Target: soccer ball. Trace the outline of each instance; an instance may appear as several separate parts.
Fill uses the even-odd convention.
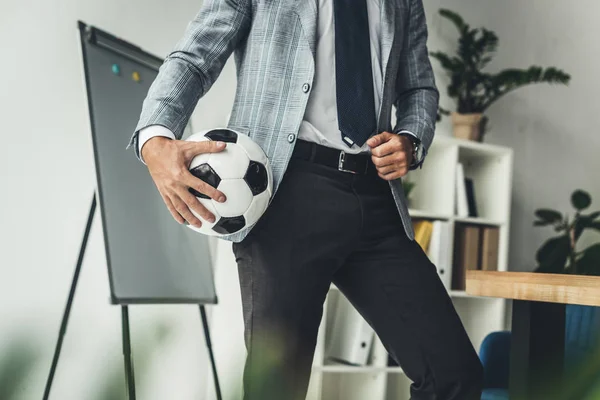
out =
[[[226,143],[226,149],[218,153],[199,154],[190,162],[189,169],[193,175],[224,193],[227,199],[225,203],[219,203],[191,188],[189,189],[198,199],[215,217],[215,223],[210,223],[192,211],[203,222],[200,229],[188,224],[189,228],[203,234],[214,236],[222,236],[235,233],[246,227],[253,226],[265,212],[272,194],[273,186],[272,172],[269,161],[260,146],[247,136],[227,128],[217,128],[196,133],[187,138],[188,141],[221,141]]]

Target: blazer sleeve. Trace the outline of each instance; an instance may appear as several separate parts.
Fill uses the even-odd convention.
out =
[[[250,28],[252,19],[251,0],[205,0],[201,9],[194,20],[189,23],[183,37],[176,45],[173,51],[169,54],[160,68],[158,75],[152,84],[142,106],[141,116],[129,143],[128,148],[132,145],[139,159],[138,134],[141,129],[151,125],[161,125],[172,131],[176,138],[180,139],[198,100],[206,93],[219,76],[226,61],[241,42],[246,38]]]
[[[393,132],[398,132],[403,130],[411,132],[420,140],[426,153],[430,146],[434,137],[439,98],[439,93],[436,87],[435,80],[428,53],[427,44],[428,32],[422,0],[410,0],[410,7],[407,30],[405,36],[405,41],[401,55],[396,85],[396,90],[394,104],[396,108],[396,125]]]

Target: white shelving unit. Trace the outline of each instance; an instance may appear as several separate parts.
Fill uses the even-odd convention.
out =
[[[411,195],[411,214],[414,219],[443,220],[453,224],[452,233],[456,224],[469,224],[485,226],[494,226],[500,228],[498,270],[507,270],[508,243],[513,157],[512,149],[493,145],[467,141],[437,135],[429,152],[424,168],[410,173],[408,179],[416,184]],[[334,364],[326,360],[326,349],[331,338],[331,327],[333,320],[333,312],[338,301],[347,301],[333,284],[326,301],[315,354],[313,369],[307,400],[408,400],[410,382],[400,367],[388,366],[388,354],[381,342],[376,336],[367,366],[353,366]],[[474,346],[478,350],[483,339],[490,332],[505,329],[505,300],[469,296],[465,291],[450,290],[449,293]],[[479,218],[457,217],[455,213],[456,169],[459,162],[463,164],[465,176],[473,179]],[[453,238],[449,246],[454,247]]]

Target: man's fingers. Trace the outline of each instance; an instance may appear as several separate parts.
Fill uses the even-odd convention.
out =
[[[169,211],[172,215],[175,220],[180,224],[184,224],[186,221],[179,213],[175,208],[173,204],[170,199],[161,192],[160,191],[161,196],[167,207]]]
[[[189,188],[194,190],[211,198],[218,202],[222,203],[226,201],[226,196],[215,188],[202,180],[197,178],[190,173],[186,175],[184,181],[181,183]]]
[[[226,143],[219,141],[213,141],[205,140],[207,141],[191,142],[185,142],[189,144],[184,151],[186,158],[190,159],[194,157],[199,154],[210,153],[217,153],[223,151],[226,147]]]
[[[377,167],[384,167],[390,165],[400,165],[406,163],[406,155],[402,152],[399,152],[383,157],[372,156],[372,160],[373,164]]]
[[[384,157],[392,154],[395,152],[401,151],[402,149],[400,142],[390,140],[383,143],[371,149],[371,154],[378,157]]]
[[[390,173],[386,174],[378,173],[379,176],[383,179],[389,181],[401,178],[402,177],[406,174],[404,173],[402,173],[401,170],[397,170],[397,171]]]
[[[191,212],[187,204],[180,198],[175,195],[171,199],[175,208],[180,215],[190,224],[198,228],[202,227],[202,222]]]
[[[215,217],[195,196],[188,192],[183,192],[181,195],[181,199],[185,202],[189,209],[194,210],[195,214],[200,216],[203,219],[211,223],[215,222]]]
[[[387,174],[392,173],[401,169],[402,169],[402,166],[399,166],[395,164],[393,164],[386,166],[382,167],[378,167],[377,170],[380,174],[386,175]]]
[[[376,147],[390,140],[393,136],[394,135],[388,132],[383,132],[381,133],[376,135],[370,138],[367,142],[368,146],[372,148]]]

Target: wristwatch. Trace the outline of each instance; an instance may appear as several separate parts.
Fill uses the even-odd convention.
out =
[[[413,147],[412,158],[412,162],[409,168],[410,170],[414,170],[421,167],[423,163],[424,159],[424,149],[422,144],[420,140],[412,134],[408,132],[399,132],[398,134],[406,137],[410,139]]]

